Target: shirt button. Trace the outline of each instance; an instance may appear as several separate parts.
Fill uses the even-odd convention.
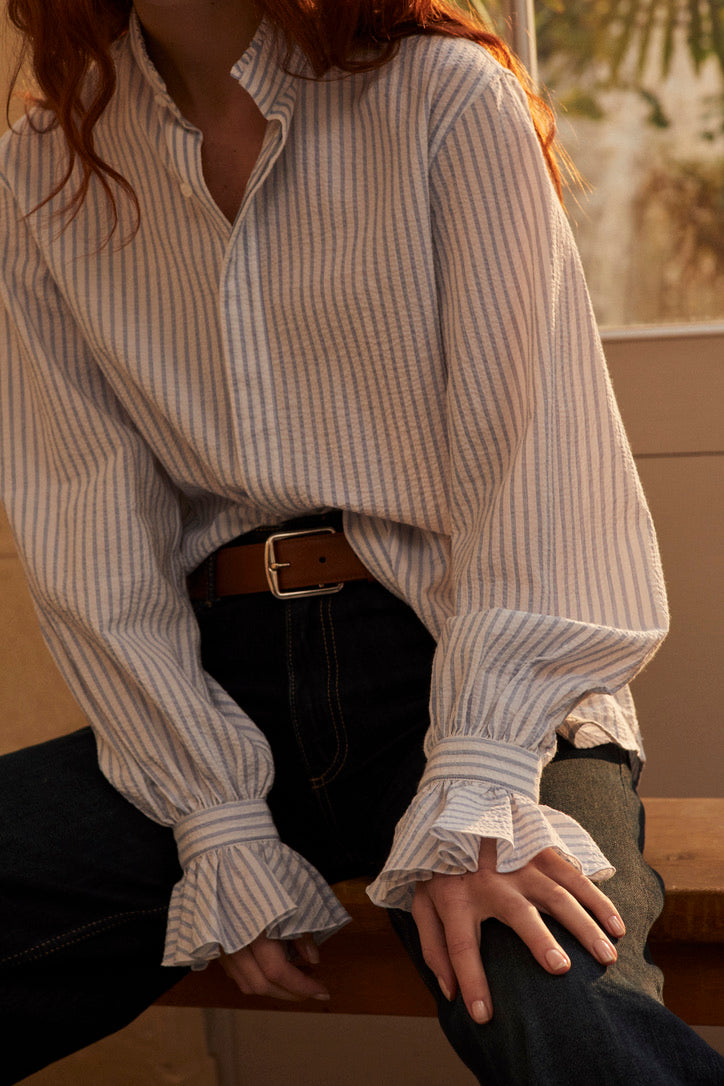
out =
[[[167,103],[165,96],[160,93],[156,94],[154,99],[156,104],[160,107],[165,107]]]
[[[187,198],[191,197],[193,194],[193,190],[191,185],[187,182],[183,182],[180,187],[180,190],[183,196]]]

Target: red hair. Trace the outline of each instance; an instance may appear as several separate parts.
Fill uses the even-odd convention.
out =
[[[127,31],[132,0],[8,0],[7,13],[25,41],[21,62],[27,54],[39,94],[31,101],[53,114],[49,127],[61,127],[70,153],[64,174],[44,202],[58,194],[67,185],[77,161],[81,168],[81,180],[65,209],[73,218],[84,201],[93,175],[99,180],[108,197],[115,229],[117,214],[112,181],[136,198],[129,183],[95,152],[93,129],[116,89],[116,75],[110,51],[113,43]],[[518,78],[528,98],[534,126],[554,184],[561,194],[560,174],[553,149],[555,126],[551,108],[535,93],[525,69],[500,38],[483,27],[474,17],[464,15],[454,3],[438,0],[343,0],[257,0],[257,5],[281,34],[288,49],[285,64],[289,63],[292,48],[296,43],[308,57],[317,79],[333,68],[352,73],[380,67],[393,58],[403,37],[435,33],[478,42]],[[374,47],[373,59],[358,59],[359,47]],[[10,88],[16,83],[20,61]]]

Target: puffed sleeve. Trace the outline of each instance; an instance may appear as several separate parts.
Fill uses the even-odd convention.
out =
[[[0,421],[2,436],[2,493],[45,638],[63,674],[97,734],[100,767],[114,786],[150,818],[174,828],[184,873],[171,898],[164,964],[202,966],[209,958],[243,947],[261,933],[284,940],[310,930],[322,939],[349,919],[318,871],[280,841],[265,800],[273,779],[271,752],[262,733],[200,666],[198,627],[187,594],[179,554],[181,515],[176,491],[106,381],[47,268],[8,185],[0,178]]]
[[[434,663],[426,769],[415,798],[398,826],[388,863],[368,893],[379,905],[410,908],[415,883],[439,872],[476,871],[480,838],[496,838],[499,871],[516,870],[549,845],[593,878],[605,878],[614,871],[585,830],[566,815],[539,804],[540,772],[554,754],[557,728],[585,697],[620,692],[655,652],[667,629],[667,607],[655,536],[614,398],[575,244],[539,147],[524,94],[514,77],[501,70],[477,90],[443,137],[429,176],[441,331],[448,370],[447,415],[450,463],[451,552],[454,610],[443,626]]]

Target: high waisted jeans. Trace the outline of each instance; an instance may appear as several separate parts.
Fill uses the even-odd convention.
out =
[[[168,897],[179,872],[172,832],[147,820],[108,785],[97,769],[92,733],[84,731],[0,758],[0,1019],[3,1031],[0,1083],[8,1084],[128,1023],[185,972],[160,966]],[[338,595],[281,602],[266,595],[233,597],[198,605],[205,666],[226,687],[267,735],[275,758],[276,779],[269,801],[281,837],[316,865],[329,881],[377,873],[384,861],[396,823],[413,794],[422,770],[433,641],[411,611],[377,584],[348,584]],[[604,969],[551,921],[573,964],[566,976],[547,975],[512,931],[492,920],[481,925],[481,948],[496,1010],[491,1024],[474,1025],[459,998],[448,1004],[424,965],[411,916],[395,911],[392,922],[439,1006],[441,1024],[454,1047],[481,1082],[521,1086],[611,1086],[724,1083],[724,1061],[660,1004],[661,975],[647,957],[645,937],[663,902],[659,881],[640,856],[643,817],[625,756],[612,746],[579,752],[562,741],[558,756],[543,774],[543,802],[571,813],[589,829],[618,870],[606,887],[628,924],[616,964]],[[395,1082],[413,1084],[396,1070]]]

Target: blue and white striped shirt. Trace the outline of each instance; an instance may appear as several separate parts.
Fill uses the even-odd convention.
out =
[[[115,786],[151,818],[174,826],[185,875],[172,894],[165,962],[198,964],[266,933],[279,938],[335,931],[347,917],[317,871],[279,840],[264,801],[274,773],[268,744],[257,728],[200,667],[197,628],[185,589],[185,575],[216,547],[252,527],[331,507],[342,508],[349,542],[376,577],[413,607],[437,639],[425,775],[370,896],[379,904],[409,907],[417,879],[476,868],[479,836],[497,837],[500,870],[512,870],[551,844],[596,877],[611,870],[587,834],[572,819],[537,804],[540,773],[560,731],[584,746],[612,740],[641,753],[627,684],[660,643],[668,618],[655,538],[611,390],[575,246],[544,165],[519,84],[477,44],[434,36],[407,38],[395,60],[378,71],[319,81],[296,79],[283,70],[266,21],[232,72],[270,123],[233,227],[215,205],[203,183],[199,132],[181,116],[148,58],[136,20],[116,48],[118,90],[97,128],[98,150],[133,184],[141,206],[141,228],[128,244],[102,244],[108,227],[106,203],[96,184],[75,220],[63,231],[56,216],[65,194],[28,216],[49,190],[65,158],[61,135],[21,126],[0,145],[0,343],[3,458],[1,488],[49,646],[98,736],[101,767]],[[121,237],[131,234],[132,208],[121,196]]]

